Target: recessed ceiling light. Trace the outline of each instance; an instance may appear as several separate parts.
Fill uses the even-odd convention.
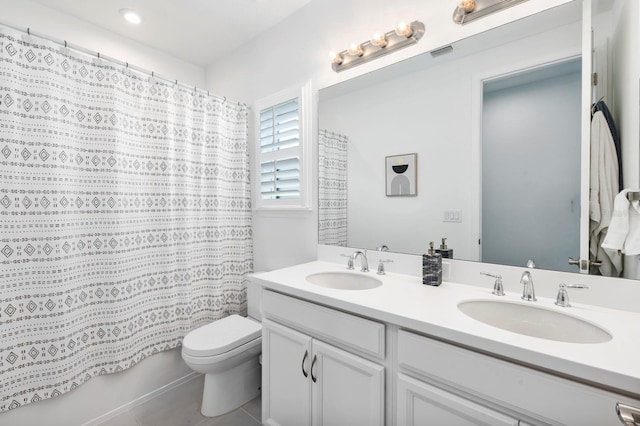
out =
[[[119,13],[124,17],[124,19],[130,23],[135,24],[140,24],[142,20],[141,19],[140,15],[136,12],[130,9],[120,9]]]

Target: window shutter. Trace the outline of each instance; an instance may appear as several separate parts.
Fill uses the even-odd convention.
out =
[[[300,114],[298,97],[260,111],[259,139],[260,143],[260,192],[262,200],[291,199],[300,199]]]

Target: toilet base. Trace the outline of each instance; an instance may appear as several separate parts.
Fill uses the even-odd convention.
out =
[[[261,367],[258,360],[258,355],[250,358],[234,368],[216,373],[206,374],[205,377],[201,412],[203,416],[208,417],[218,416],[234,410],[253,399],[259,396],[260,392],[261,376]]]

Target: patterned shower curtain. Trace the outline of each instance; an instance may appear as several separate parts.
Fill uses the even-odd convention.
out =
[[[119,65],[65,49],[51,42],[0,26],[0,412],[65,393],[95,376],[125,370],[156,352],[178,347],[188,330],[232,313],[246,311],[245,275],[252,270],[252,241],[246,107],[141,74]]]
[[[319,244],[347,246],[347,165],[348,137],[324,130],[319,130]]]

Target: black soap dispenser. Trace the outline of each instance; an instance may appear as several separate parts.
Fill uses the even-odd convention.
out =
[[[430,241],[428,253],[423,254],[423,285],[439,286],[442,282],[442,256],[434,250],[434,243]]]
[[[446,244],[446,242],[447,238],[442,238],[442,242],[440,247],[438,248],[440,249],[436,249],[436,253],[440,253],[442,257],[443,258],[452,259],[453,257],[453,249],[448,248]]]

